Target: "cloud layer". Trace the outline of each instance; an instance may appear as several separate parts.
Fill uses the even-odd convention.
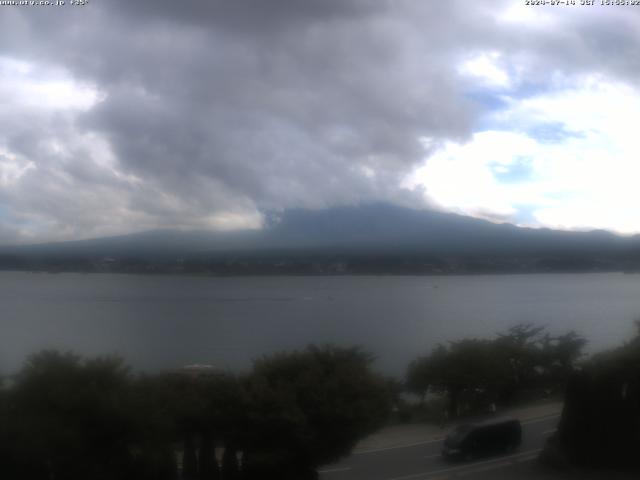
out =
[[[640,98],[631,80],[637,76],[638,14],[633,8],[532,8],[515,1],[449,2],[338,0],[135,1],[95,1],[85,8],[4,6],[0,20],[0,182],[0,243],[79,238],[159,228],[260,228],[264,211],[296,207],[320,208],[331,205],[385,200],[421,208],[430,206],[519,223],[570,228],[602,227],[627,232],[640,230],[631,208],[637,149],[633,127]]]

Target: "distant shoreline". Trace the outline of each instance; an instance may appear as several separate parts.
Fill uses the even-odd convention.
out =
[[[175,277],[227,278],[235,278],[250,277],[254,278],[267,277],[437,277],[476,276],[541,275],[612,274],[633,275],[640,274],[638,270],[629,271],[620,269],[612,270],[593,270],[589,271],[581,270],[518,271],[505,271],[501,270],[476,272],[443,272],[439,273],[429,272],[420,273],[416,272],[355,272],[333,273],[297,272],[293,273],[283,272],[270,272],[258,273],[254,272],[238,273],[192,272],[158,271],[124,271],[114,270],[110,271],[90,270],[62,270],[56,271],[32,269],[0,269],[0,273],[17,273],[57,275],[61,274],[104,275],[158,276]]]

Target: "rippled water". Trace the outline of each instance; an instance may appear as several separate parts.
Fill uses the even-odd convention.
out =
[[[361,346],[377,356],[377,367],[385,373],[401,374],[410,360],[439,342],[470,336],[490,336],[520,321],[547,324],[553,333],[574,329],[589,339],[591,351],[620,344],[634,332],[633,320],[640,317],[640,275],[608,274],[580,274],[453,276],[232,277],[228,278],[99,274],[43,274],[0,272],[0,371],[11,371],[18,367],[27,354],[45,348],[71,349],[84,354],[118,353],[137,369],[152,370],[194,363],[209,363],[232,369],[249,368],[252,359],[276,350],[301,348],[311,342]]]

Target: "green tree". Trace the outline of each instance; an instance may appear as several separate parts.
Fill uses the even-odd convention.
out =
[[[565,380],[579,358],[586,341],[574,332],[554,337],[548,334],[544,327],[522,324],[510,328],[493,339],[465,339],[438,346],[428,355],[416,359],[407,367],[406,382],[408,390],[424,397],[427,392],[441,392],[447,396],[449,416],[455,416],[461,411],[461,403],[467,403],[472,409],[483,403],[493,402],[508,403],[513,399],[516,393],[525,389],[547,385],[556,385]]]
[[[251,402],[248,421],[250,433],[245,440],[253,472],[271,470],[272,476],[276,470],[280,478],[304,478],[312,473],[317,466],[334,461],[349,453],[358,440],[377,429],[387,417],[391,406],[391,396],[385,379],[370,370],[372,357],[359,350],[330,347],[312,347],[300,352],[277,354],[257,361],[247,387]]]
[[[496,397],[509,375],[508,366],[498,354],[497,356],[493,341],[474,339],[466,339],[451,343],[446,353],[438,355],[435,362],[434,387],[447,393],[449,401],[449,417],[457,416],[461,410],[461,400],[466,397],[466,402],[472,409],[479,400],[485,402]]]
[[[541,379],[542,369],[546,362],[543,350],[546,340],[551,337],[546,333],[546,326],[535,326],[528,323],[513,326],[504,333],[499,333],[494,343],[494,354],[500,358],[502,364],[508,366],[502,390],[499,396],[500,401],[504,403],[510,402],[518,391],[534,386]]]
[[[410,392],[420,397],[422,403],[424,403],[426,396],[429,392],[430,388],[434,388],[436,381],[437,364],[435,351],[429,357],[420,357],[412,361],[407,368],[405,383],[405,388]],[[446,353],[441,351],[445,348],[440,344],[441,354]]]
[[[583,354],[583,350],[587,343],[586,339],[579,335],[574,331],[570,331],[565,334],[553,337],[546,334],[543,343],[541,355],[543,359],[542,363],[545,367],[548,379],[556,383],[562,383],[571,373]]]
[[[640,432],[640,325],[638,323],[638,334],[622,346],[597,354],[581,364],[578,370],[573,369],[566,385],[563,410],[557,431],[548,441],[541,457],[545,462],[565,467],[569,464],[591,467],[633,471],[637,475],[640,470],[640,459],[638,452]],[[575,335],[567,335],[557,347],[563,349],[562,358],[575,361],[581,343]]]
[[[130,379],[128,370],[118,358],[101,358],[83,361],[77,355],[46,351],[30,357],[18,375],[8,399],[8,413],[11,419],[20,419],[10,427],[15,439],[13,460],[17,470],[24,470],[19,478],[96,479],[127,478],[126,473],[130,471],[132,458],[129,447],[134,438],[133,425],[128,404]]]
[[[246,478],[312,479],[317,466],[335,460],[348,453],[358,440],[378,427],[390,411],[392,395],[389,381],[371,372],[372,357],[356,349],[308,347],[305,351],[273,355],[257,361],[250,375],[241,377],[215,372],[210,375],[193,375],[182,372],[134,376],[118,358],[84,359],[74,354],[47,351],[31,356],[8,389],[0,389],[0,456],[4,477],[31,480],[121,479],[152,480],[173,480],[177,479],[176,451],[183,451],[183,478],[201,480],[218,478],[213,455],[214,445],[222,441],[226,448],[224,467],[227,478],[235,477],[235,452],[245,451]]]

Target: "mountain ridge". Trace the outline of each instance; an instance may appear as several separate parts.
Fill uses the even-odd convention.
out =
[[[240,257],[278,257],[280,262],[303,257],[343,260],[347,257],[392,258],[405,257],[405,264],[413,259],[459,257],[480,259],[495,258],[579,258],[591,262],[605,258],[610,263],[615,260],[617,268],[626,268],[625,263],[631,265],[640,251],[640,236],[625,237],[601,230],[581,232],[519,227],[508,223],[497,224],[485,220],[432,210],[418,210],[387,204],[334,207],[322,210],[295,209],[267,214],[264,229],[226,232],[211,232],[203,230],[186,231],[163,229],[118,236],[63,242],[0,247],[0,257],[20,260],[27,264],[70,259],[92,261],[107,258],[124,258],[148,261],[163,259],[215,260],[219,262]]]

